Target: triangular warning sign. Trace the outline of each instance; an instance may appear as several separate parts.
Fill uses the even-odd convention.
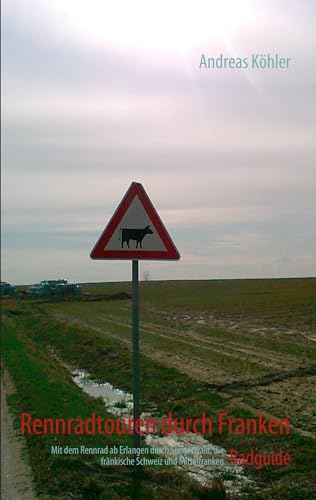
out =
[[[143,187],[140,183],[133,182],[126,193],[110,221],[95,246],[90,255],[91,259],[133,259],[138,260],[142,259],[157,260],[176,260],[180,259],[180,255],[153,205]]]

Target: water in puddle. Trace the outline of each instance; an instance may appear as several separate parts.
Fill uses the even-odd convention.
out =
[[[133,411],[133,398],[132,394],[127,393],[119,389],[115,388],[109,383],[99,383],[91,379],[85,371],[81,370],[74,370],[72,374],[74,382],[93,398],[102,397],[109,412],[118,417],[127,418],[131,418]]]
[[[217,477],[221,477],[227,494],[234,498],[239,497],[241,489],[251,482],[245,475],[244,468],[240,466],[227,463],[228,455],[225,449],[212,444],[200,435],[193,433],[182,435],[173,434],[162,436],[155,434],[147,434],[145,440],[147,445],[160,450],[160,454],[173,458],[177,457],[178,467],[185,471],[193,478],[203,485],[206,485]],[[126,419],[132,418],[133,414],[133,399],[132,395],[114,387],[109,382],[99,383],[92,379],[86,371],[82,370],[75,370],[72,373],[73,381],[88,394],[93,397],[102,397],[108,411],[119,418]],[[211,459],[213,457],[220,463],[209,465],[199,464],[199,459]],[[141,414],[141,418],[153,418],[151,414],[146,412]]]

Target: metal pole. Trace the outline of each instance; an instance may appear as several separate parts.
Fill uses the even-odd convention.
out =
[[[132,356],[132,374],[133,396],[133,417],[134,423],[140,416],[140,384],[139,361],[139,297],[138,274],[138,260],[132,260],[132,345],[133,349]],[[134,448],[140,448],[140,435],[134,432]]]

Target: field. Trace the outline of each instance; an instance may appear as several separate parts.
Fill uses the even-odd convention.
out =
[[[204,411],[215,418],[220,410],[225,410],[230,416],[246,418],[256,416],[260,410],[267,418],[289,418],[291,425],[291,434],[274,436],[221,434],[215,431],[209,440],[225,449],[236,448],[245,453],[252,449],[262,453],[282,449],[292,455],[291,465],[286,467],[265,467],[259,471],[249,466],[245,472],[250,481],[246,487],[239,491],[227,486],[230,478],[219,477],[206,487],[201,487],[180,470],[165,468],[145,468],[137,478],[130,470],[122,468],[104,469],[93,458],[77,457],[75,462],[68,457],[51,457],[49,450],[53,437],[26,437],[38,495],[47,498],[72,498],[71,491],[79,498],[155,498],[167,496],[176,498],[315,498],[315,443],[316,307],[316,279],[307,279],[140,282],[141,391],[143,411],[150,409],[159,417],[171,411],[175,416],[196,418]],[[45,299],[11,300],[3,301],[3,321],[4,365],[13,379],[17,392],[8,399],[17,421],[20,411],[31,411],[38,416],[107,413],[101,400],[90,398],[74,385],[68,367],[84,369],[96,380],[110,383],[123,390],[131,392],[131,299],[108,300],[108,296],[121,292],[130,293],[130,283],[83,283],[84,297],[81,301],[61,301]],[[117,438],[129,443],[129,437],[110,436],[113,444]],[[75,443],[77,436],[66,439]]]

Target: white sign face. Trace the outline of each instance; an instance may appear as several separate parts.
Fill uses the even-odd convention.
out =
[[[166,247],[163,242],[138,197],[139,196],[135,196],[123,218],[106,245],[105,245],[104,250],[131,250],[136,248],[149,251],[167,251]]]

